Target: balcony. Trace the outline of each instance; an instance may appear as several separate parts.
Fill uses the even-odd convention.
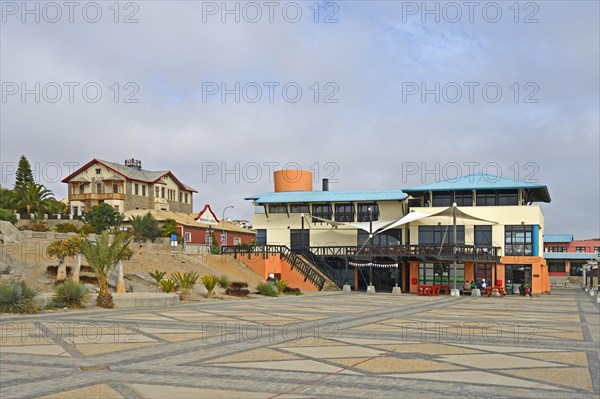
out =
[[[121,193],[86,193],[84,194],[70,194],[69,199],[71,201],[81,201],[94,200],[98,201],[103,200],[125,200],[125,194]]]

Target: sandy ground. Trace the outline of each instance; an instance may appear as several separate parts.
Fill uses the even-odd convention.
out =
[[[263,279],[242,263],[227,256],[204,254],[184,254],[180,252],[172,252],[168,250],[149,250],[145,248],[135,253],[131,260],[124,262],[124,269],[125,275],[143,272],[151,272],[158,270],[166,272],[166,278],[174,272],[182,272],[195,271],[201,276],[206,274],[225,275],[232,281],[246,281],[251,289],[257,286]],[[12,258],[16,268],[22,272],[22,278],[26,279],[32,286],[43,292],[52,292],[54,287],[53,278],[47,274],[46,269],[48,265],[57,265],[58,261],[45,255],[45,248],[49,242],[39,241],[28,241],[17,245],[13,244],[1,246],[0,251],[7,254]],[[75,258],[67,258],[65,263],[69,266],[75,266]],[[87,264],[84,257],[82,264]]]

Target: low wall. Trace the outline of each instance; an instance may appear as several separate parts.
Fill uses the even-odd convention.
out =
[[[285,260],[281,258],[279,254],[273,254],[265,258],[261,255],[255,254],[251,255],[245,254],[238,254],[238,258],[243,262],[257,274],[267,279],[270,273],[278,275],[281,280],[286,280],[289,287],[298,288],[305,291],[318,291],[318,288],[313,285],[310,281],[305,281],[305,278],[296,269],[292,270],[290,264]]]

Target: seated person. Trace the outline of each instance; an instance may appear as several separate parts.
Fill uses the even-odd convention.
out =
[[[487,285],[485,279],[482,279],[481,284],[481,288],[484,289],[485,289]]]
[[[463,291],[470,291],[471,289],[471,284],[467,281],[465,281],[463,285]]]
[[[471,280],[470,285],[471,289],[474,289],[476,286],[474,280]]]

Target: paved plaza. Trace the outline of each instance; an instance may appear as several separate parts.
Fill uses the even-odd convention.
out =
[[[530,299],[522,296],[463,298],[329,292],[301,296],[233,301],[218,301],[156,309],[138,309],[74,311],[33,316],[1,317],[0,398],[301,398],[496,397],[591,398],[599,396],[599,309],[594,298],[579,290],[563,289],[543,297]]]

